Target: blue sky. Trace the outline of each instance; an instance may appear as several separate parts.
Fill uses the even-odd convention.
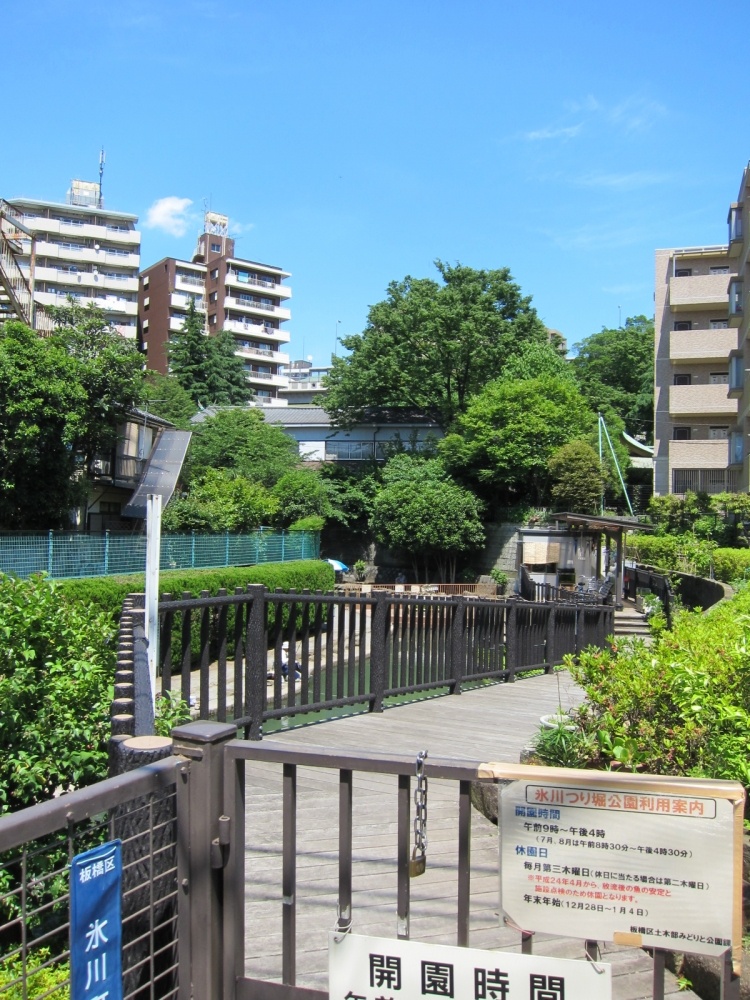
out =
[[[140,215],[143,266],[166,255],[191,256],[205,203],[231,217],[238,255],[282,266],[292,272],[291,355],[327,363],[337,336],[363,330],[369,305],[383,298],[389,280],[434,275],[434,258],[486,268],[507,266],[548,325],[561,330],[571,344],[630,315],[653,312],[653,248],[718,243],[726,240],[725,218],[750,155],[747,99],[742,83],[736,6],[701,2],[604,4],[599,0],[380,0],[366,3],[359,0],[77,0],[76,4],[33,0],[4,9],[2,31],[11,44],[9,89],[18,100],[7,126],[0,195],[63,200],[71,177],[95,180],[100,145],[107,150],[104,191],[107,207]]]

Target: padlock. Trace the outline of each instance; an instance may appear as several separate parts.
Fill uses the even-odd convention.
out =
[[[417,849],[416,846],[413,850],[409,868],[409,878],[415,878],[424,874],[426,869],[426,857],[424,853],[417,854]]]

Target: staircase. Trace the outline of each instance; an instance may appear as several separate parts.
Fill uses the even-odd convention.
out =
[[[642,638],[650,645],[651,635],[645,615],[637,610],[632,602],[625,601],[622,610],[615,610],[615,625],[614,632],[616,637],[637,637]]]
[[[10,319],[19,320],[44,336],[54,331],[54,321],[41,305],[34,303],[32,289],[17,259],[23,254],[22,241],[24,236],[32,241],[32,259],[33,255],[34,234],[15,218],[12,208],[5,202],[0,199],[0,323]]]

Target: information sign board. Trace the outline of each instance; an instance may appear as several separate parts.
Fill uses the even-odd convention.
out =
[[[389,1000],[443,997],[458,1000],[504,1000],[519,996],[531,1000],[562,1000],[579,997],[589,1000],[612,1000],[611,965],[505,952],[453,947],[404,940],[344,934],[333,931],[329,937],[329,1000]]]
[[[75,856],[71,862],[70,885],[70,918],[71,1000],[122,1000],[121,947],[122,930],[121,925],[122,867],[121,842],[116,840]]]
[[[558,933],[581,938],[718,956],[731,947],[738,958],[741,944],[742,826],[745,792],[739,783],[547,768],[484,765],[496,769],[495,777],[514,778],[500,792],[501,905],[506,918],[523,930]]]

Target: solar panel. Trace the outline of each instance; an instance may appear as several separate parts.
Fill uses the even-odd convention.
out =
[[[151,454],[138,487],[122,511],[123,517],[145,518],[147,509],[147,495],[152,494],[161,494],[163,508],[168,503],[174,491],[191,437],[191,431],[164,430]]]

